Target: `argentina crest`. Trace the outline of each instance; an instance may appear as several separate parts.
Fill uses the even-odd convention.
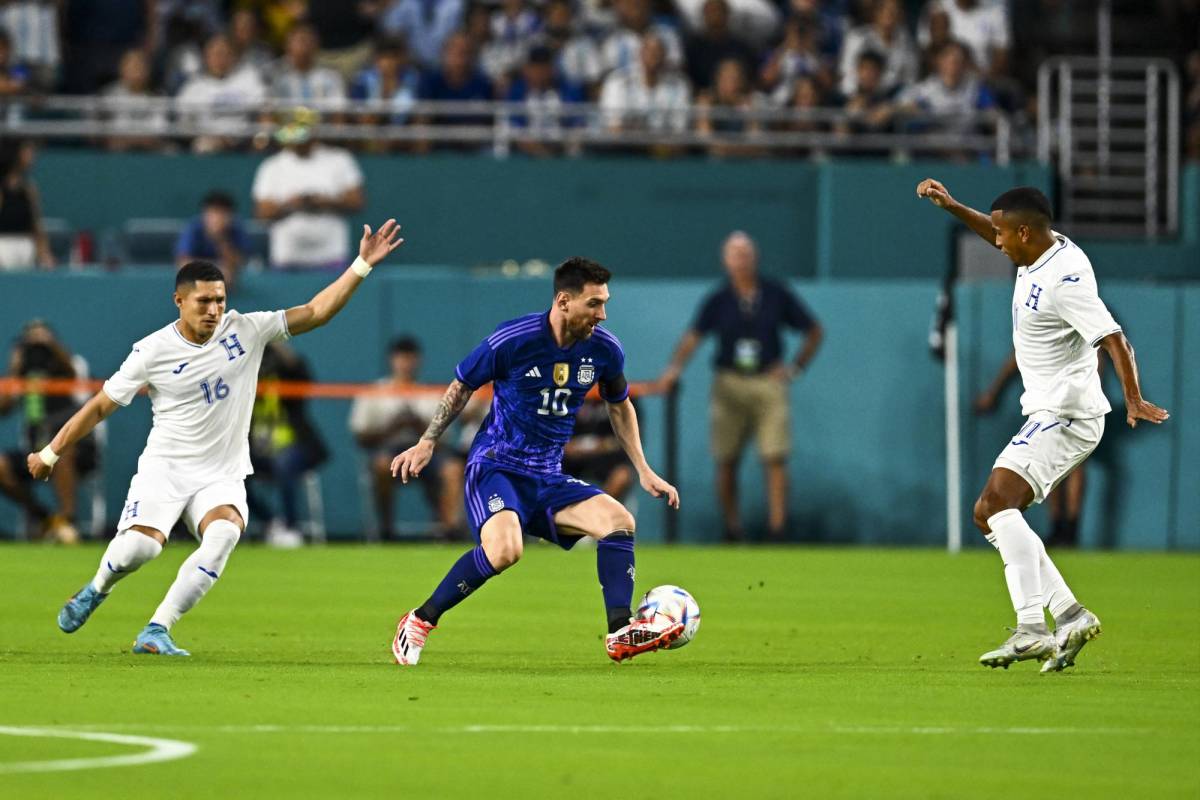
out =
[[[594,381],[594,365],[591,363],[584,363],[580,365],[577,376],[577,382],[582,386],[588,386]]]
[[[565,385],[569,378],[569,363],[554,363],[553,372],[553,378],[555,385],[561,387]]]

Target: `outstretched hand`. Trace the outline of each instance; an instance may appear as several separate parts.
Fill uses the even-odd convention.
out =
[[[953,204],[954,200],[944,185],[935,179],[927,178],[920,182],[916,190],[917,196],[929,199],[932,203],[941,208],[946,208]]]
[[[672,485],[664,480],[651,470],[647,469],[640,477],[641,487],[652,496],[657,498],[665,496],[670,507],[677,509],[680,507],[679,491]]]
[[[1127,402],[1127,422],[1131,428],[1136,428],[1138,420],[1145,420],[1156,424],[1160,424],[1169,418],[1169,414],[1166,410],[1144,400],[1140,399],[1132,402]]]
[[[400,226],[395,219],[389,219],[373,234],[370,225],[363,224],[363,235],[360,241],[359,256],[374,267],[405,241],[399,237]]]
[[[416,444],[394,458],[391,464],[391,472],[394,477],[400,477],[402,483],[407,484],[410,478],[416,479],[420,473],[430,462],[434,449],[433,442],[423,439]]]

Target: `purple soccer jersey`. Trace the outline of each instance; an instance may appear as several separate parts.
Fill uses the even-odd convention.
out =
[[[630,393],[623,377],[625,352],[615,335],[598,325],[591,336],[564,349],[558,346],[549,327],[549,312],[540,312],[503,323],[456,367],[456,378],[474,390],[492,381],[494,393],[491,409],[472,445],[468,465],[490,461],[527,474],[555,474],[561,472],[563,448],[573,433],[576,414],[593,386],[599,384],[602,399],[614,403],[623,401]],[[606,393],[615,389],[619,394]]]

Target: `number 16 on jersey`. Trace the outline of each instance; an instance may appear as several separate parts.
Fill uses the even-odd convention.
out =
[[[214,385],[210,385],[209,381],[204,381],[200,384],[206,404],[211,405],[217,400],[225,399],[230,393],[229,385],[225,384],[222,378],[218,377]]]

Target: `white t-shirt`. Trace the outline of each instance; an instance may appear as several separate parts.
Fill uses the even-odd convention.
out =
[[[1056,242],[1031,266],[1018,268],[1013,297],[1013,342],[1024,389],[1021,401],[1023,414],[1027,416],[1039,411],[1047,411],[1066,419],[1094,418],[1106,414],[1112,409],[1102,390],[1095,347],[1100,339],[1121,329],[1099,297],[1096,279],[1090,262],[1082,250],[1066,237],[1055,231]]]
[[[1004,2],[981,2],[970,9],[961,9],[955,0],[941,0],[935,7],[946,13],[949,20],[951,38],[964,44],[969,51],[976,66],[985,71],[989,69],[994,50],[1007,50],[1010,46],[1011,35],[1008,11]],[[920,43],[924,46],[929,42],[928,17],[923,20],[919,36]]]
[[[317,144],[304,159],[291,150],[284,150],[264,160],[257,170],[252,189],[254,201],[266,200],[281,202],[303,194],[333,197],[363,185],[363,176],[353,156],[346,150]],[[349,261],[350,251],[349,225],[341,214],[326,212],[295,212],[273,223],[269,230],[271,264],[279,266],[322,267]]]
[[[603,83],[599,102],[606,124],[626,129],[682,132],[687,129],[691,92],[687,79],[680,73],[668,71],[662,74],[656,85],[650,87],[641,64],[633,64],[628,68],[612,72]]]
[[[251,111],[246,107],[261,102],[266,98],[266,89],[257,71],[251,67],[238,68],[223,78],[217,78],[206,73],[198,74],[188,79],[177,95],[181,117],[196,122],[206,131],[213,134],[234,133],[250,117]]]
[[[137,342],[117,372],[104,383],[103,390],[117,404],[127,406],[141,388],[148,387],[153,416],[152,428],[139,461],[139,473],[156,473],[183,498],[208,485],[225,480],[240,480],[253,472],[249,456],[248,435],[261,361],[267,343],[289,338],[284,310],[247,313],[228,310],[210,339],[202,346],[186,340],[173,322]]]
[[[420,430],[400,433],[384,444],[415,442],[436,413],[441,399],[440,393],[406,395],[372,394],[357,397],[353,403],[349,419],[349,428],[354,435],[383,433],[402,416],[410,416],[419,423]],[[393,382],[389,377],[378,381],[379,386],[390,386]]]

